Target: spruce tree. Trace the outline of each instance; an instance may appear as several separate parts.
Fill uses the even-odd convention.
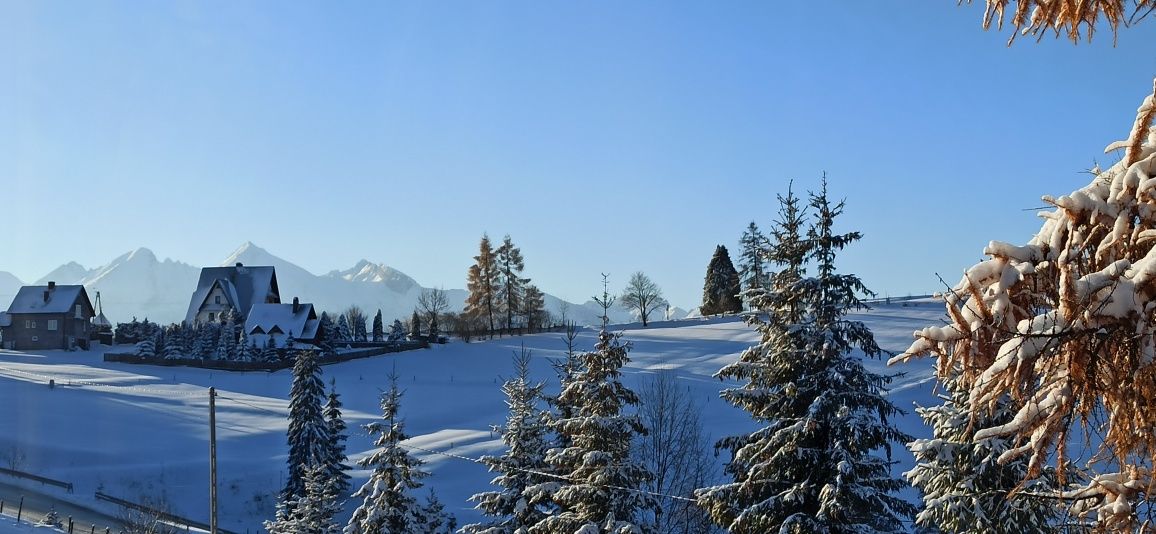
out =
[[[552,472],[564,480],[543,483],[529,489],[531,495],[547,490],[557,510],[528,530],[533,534],[568,534],[576,532],[643,532],[643,527],[636,522],[641,511],[655,507],[654,498],[637,490],[653,476],[630,456],[633,437],[646,432],[637,414],[625,414],[623,410],[638,403],[638,396],[620,382],[621,369],[628,361],[629,346],[621,343],[618,337],[602,330],[595,350],[581,355],[582,367],[561,393],[559,399],[575,408],[574,416],[552,421],[549,426],[567,437],[568,446],[550,449],[545,458]]]
[[[1015,414],[1010,397],[1001,398],[993,411],[984,413],[972,421],[968,403],[969,391],[953,378],[942,382],[947,394],[943,405],[916,408],[917,412],[934,433],[932,439],[917,439],[907,445],[916,457],[916,466],[903,476],[923,494],[923,508],[916,517],[916,524],[951,534],[971,533],[1014,534],[1050,533],[1060,530],[1058,523],[1061,510],[1056,501],[1037,496],[1059,486],[1055,469],[1047,466],[1041,476],[1020,488],[1029,471],[1028,458],[1022,456],[1002,464],[997,461],[1001,454],[1015,447],[1014,438],[998,437],[975,441],[974,436],[976,429],[1002,425],[1011,421]]]
[[[498,273],[498,289],[497,298],[506,315],[505,328],[510,329],[514,327],[514,315],[520,315],[525,288],[529,281],[528,277],[522,279],[521,274],[525,267],[523,257],[519,248],[513,245],[510,235],[505,235],[502,244],[495,250],[496,262]]]
[[[390,330],[387,336],[387,341],[392,342],[399,342],[405,339],[406,335],[407,335],[405,327],[399,319],[395,319],[391,326]]]
[[[483,523],[466,525],[461,532],[468,534],[513,534],[537,524],[547,516],[547,510],[542,505],[542,499],[536,499],[526,491],[529,487],[556,480],[539,474],[548,471],[545,456],[548,445],[549,413],[539,408],[544,384],[530,381],[530,352],[524,349],[514,356],[515,374],[502,385],[509,411],[505,426],[493,428],[500,432],[507,451],[501,456],[484,456],[480,459],[496,476],[491,482],[498,490],[475,494],[470,499],[482,513],[492,519]]]
[[[390,389],[381,396],[382,421],[369,423],[365,427],[371,436],[377,435],[375,442],[376,450],[358,462],[361,467],[373,470],[368,480],[352,497],[362,499],[362,503],[357,507],[344,530],[345,534],[409,533],[418,530],[421,507],[411,493],[422,486],[421,480],[429,475],[421,469],[422,461],[413,457],[399,444],[409,437],[404,432],[404,422],[399,416],[401,393],[398,387],[396,374],[390,374]]]
[[[491,336],[495,329],[494,317],[497,311],[498,271],[495,254],[488,236],[484,234],[479,245],[479,254],[474,257],[475,263],[469,269],[467,279],[467,286],[468,294],[465,305],[464,313],[471,318],[487,320],[488,325]]]
[[[157,356],[157,338],[153,336],[149,336],[139,343],[136,354],[141,357],[146,358],[153,358]]]
[[[427,495],[425,507],[424,505],[420,512],[419,523],[416,532],[423,534],[453,534],[456,532],[457,522],[455,517],[445,511],[445,506],[438,498],[432,487]]]
[[[335,517],[341,513],[342,493],[337,484],[337,480],[327,475],[325,467],[320,465],[314,465],[304,468],[304,494],[289,501],[278,504],[276,518],[271,521],[265,521],[264,525],[269,534],[339,534],[342,530]]]
[[[323,414],[327,425],[329,441],[327,445],[325,465],[327,469],[327,476],[335,481],[336,487],[340,495],[345,495],[350,487],[350,476],[346,472],[351,468],[345,464],[347,459],[345,442],[348,436],[346,432],[347,426],[342,417],[340,395],[336,392],[335,379],[331,379],[331,383],[327,400],[323,408]]]
[[[547,321],[545,306],[545,300],[543,292],[534,285],[531,284],[526,286],[523,296],[523,306],[522,313],[524,314],[527,331],[531,333],[538,329],[544,328]]]
[[[738,270],[740,275],[741,287],[743,291],[766,288],[769,283],[769,270],[767,265],[769,244],[767,237],[761,232],[756,223],[752,220],[740,239],[741,252],[739,258]]]
[[[253,348],[248,334],[242,328],[235,350],[235,360],[242,362],[250,362],[254,360]]]
[[[305,468],[316,465],[326,466],[331,457],[329,450],[331,441],[330,428],[323,413],[324,385],[321,377],[322,371],[311,351],[297,351],[289,399],[288,430],[287,437],[288,449],[286,486],[282,492],[281,498],[291,512],[290,502],[305,495]]]
[[[410,332],[410,336],[416,340],[421,334],[421,328],[420,317],[417,310],[415,309],[412,314],[410,325],[411,325]]]
[[[336,327],[336,340],[341,343],[348,343],[354,338],[348,322],[348,321],[343,313],[338,316]]]
[[[705,278],[703,299],[700,312],[703,316],[732,313],[741,312],[742,306],[739,294],[741,290],[739,276],[732,263],[727,250],[725,246],[718,245],[708,266],[707,273]]]
[[[752,303],[766,315],[754,314],[748,319],[762,335],[762,342],[741,353],[739,361],[722,368],[717,377],[745,381],[744,386],[723,390],[721,397],[750,413],[763,427],[749,434],[724,438],[717,446],[731,450],[733,459],[725,468],[735,481],[696,492],[700,503],[720,526],[734,533],[790,532],[900,532],[917,508],[893,494],[907,485],[890,476],[890,444],[912,440],[889,422],[899,411],[882,393],[892,377],[868,373],[854,350],[875,358],[882,353],[866,325],[845,319],[848,312],[865,308],[858,295],[871,294],[856,276],[837,274],[834,262],[837,251],[860,238],[859,233],[833,234],[833,224],[843,205],[829,205],[825,181],[819,194],[811,194],[810,205],[815,211],[815,221],[803,240],[799,225],[783,225],[772,250],[774,261],[782,267],[767,290],[754,293]],[[780,199],[789,220],[793,195]],[[814,263],[815,276],[805,277],[804,264]]]
[[[372,340],[375,342],[380,342],[384,340],[384,330],[382,313],[379,308],[373,319],[372,330]]]
[[[322,312],[319,318],[318,325],[318,346],[322,353],[326,355],[332,355],[336,354],[336,348],[338,344],[336,326],[327,312]]]

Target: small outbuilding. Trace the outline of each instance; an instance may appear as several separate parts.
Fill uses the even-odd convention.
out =
[[[83,285],[58,285],[51,281],[45,286],[22,286],[5,314],[0,314],[0,337],[3,341],[3,348],[14,350],[44,350],[81,348],[87,350],[92,330],[91,321],[94,315],[94,308]]]
[[[302,303],[295,297],[291,304],[269,303],[253,304],[244,326],[245,331],[250,341],[258,347],[264,347],[271,339],[274,347],[286,347],[290,338],[294,344],[317,344],[319,340],[319,321],[313,305],[309,303]]]

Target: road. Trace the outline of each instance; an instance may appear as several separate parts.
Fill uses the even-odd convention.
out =
[[[97,532],[101,534],[107,526],[114,533],[120,530],[121,522],[116,518],[90,508],[61,500],[60,496],[16,486],[4,480],[0,480],[0,499],[4,502],[3,511],[4,515],[15,517],[21,497],[24,496],[23,520],[34,523],[38,521],[50,510],[55,509],[62,523],[66,529],[69,516],[74,519],[74,534],[87,534],[92,531],[94,525]]]

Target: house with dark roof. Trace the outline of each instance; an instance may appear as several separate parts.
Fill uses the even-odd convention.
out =
[[[257,266],[251,267],[238,263],[230,267],[210,267],[202,268],[197,287],[191,298],[185,321],[188,324],[193,324],[218,321],[225,314],[232,310],[239,322],[245,322],[253,306],[257,304],[280,304],[280,299],[275,270],[273,266]]]
[[[15,350],[40,350],[81,348],[87,350],[92,329],[91,320],[94,315],[94,309],[83,285],[58,285],[51,280],[46,286],[25,286],[20,289],[6,312],[0,315],[0,336],[4,348]]]
[[[276,347],[285,347],[290,338],[297,344],[316,344],[319,340],[319,321],[313,305],[309,303],[302,303],[295,297],[291,304],[262,303],[253,305],[244,326],[245,331],[250,341],[258,347],[264,347],[271,338]]]

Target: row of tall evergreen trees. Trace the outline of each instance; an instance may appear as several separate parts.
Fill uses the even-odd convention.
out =
[[[497,332],[503,329],[525,328],[531,331],[544,327],[548,321],[545,309],[544,293],[531,283],[530,278],[522,276],[526,265],[520,249],[514,245],[508,234],[497,248],[493,247],[488,235],[484,234],[479,244],[479,252],[467,272],[467,286],[468,294],[463,315],[489,333]]]

